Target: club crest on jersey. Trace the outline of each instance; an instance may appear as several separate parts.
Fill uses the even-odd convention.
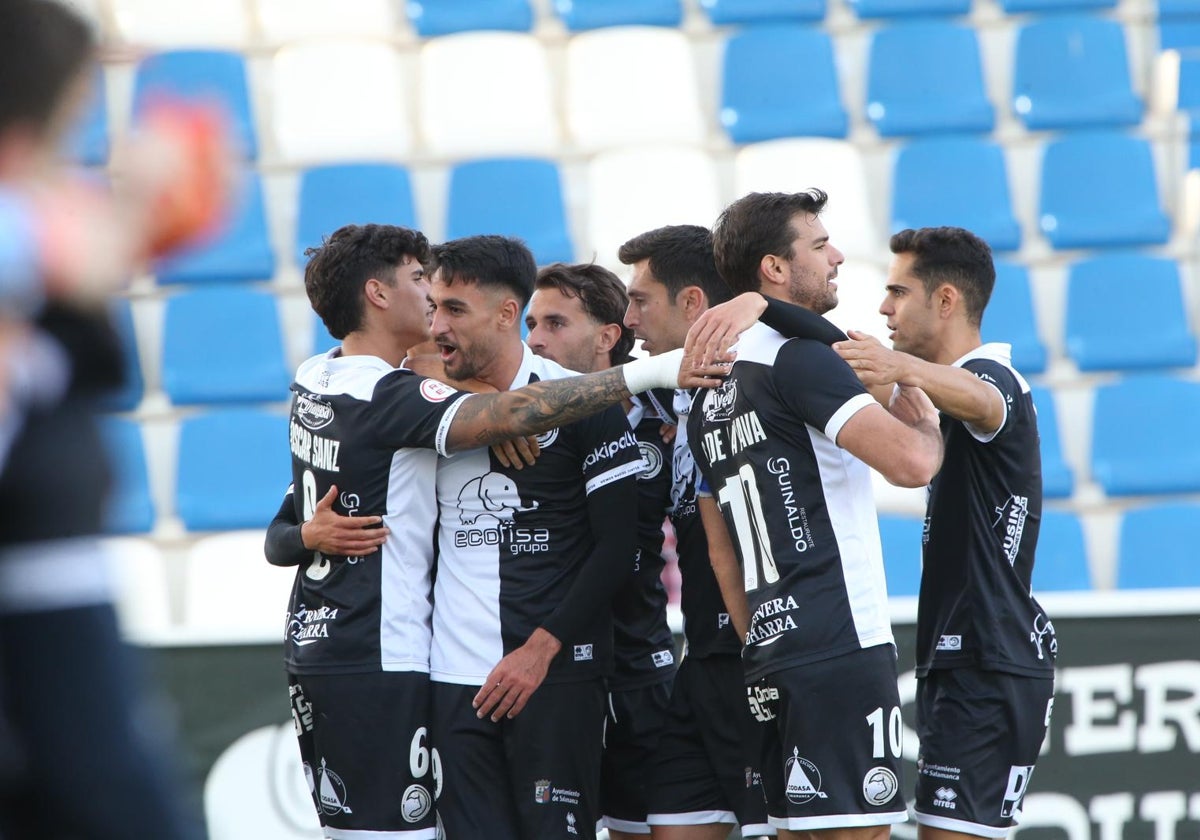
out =
[[[893,799],[899,788],[898,780],[894,772],[886,767],[878,766],[868,771],[863,780],[863,795],[867,802],[877,806],[885,804]]]
[[[456,393],[455,389],[443,383],[433,379],[423,379],[420,385],[420,392],[423,398],[432,403],[440,403]]]
[[[515,513],[533,511],[539,507],[536,501],[527,506],[523,505],[516,485],[510,477],[498,472],[489,472],[467,482],[460,491],[458,498],[460,514],[460,522],[464,525],[473,525],[485,517],[490,517],[499,522],[511,522]]]
[[[542,804],[548,804],[551,800],[551,791],[552,787],[549,779],[540,779],[535,782],[534,799],[535,803]]]
[[[704,420],[709,423],[721,423],[726,422],[732,417],[734,406],[737,396],[737,380],[726,380],[723,384],[707,393],[704,399]]]
[[[553,445],[557,439],[559,434],[558,428],[555,428],[536,436],[536,439],[540,449],[546,449]]]
[[[295,414],[300,423],[310,430],[315,431],[322,429],[333,421],[335,414],[331,405],[324,401],[310,395],[301,393],[296,396]]]
[[[651,442],[639,441],[638,445],[645,465],[639,477],[645,480],[653,479],[661,473],[664,463],[662,451]]]
[[[411,784],[406,789],[402,798],[401,809],[403,819],[409,823],[417,823],[429,814],[432,807],[432,799],[427,789],[419,784]]]

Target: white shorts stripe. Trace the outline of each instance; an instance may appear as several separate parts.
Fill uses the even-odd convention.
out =
[[[436,828],[431,827],[419,829],[382,831],[368,830],[342,829],[329,827],[322,827],[324,837],[330,840],[436,840]]]
[[[702,825],[722,823],[727,824],[736,824],[736,817],[732,811],[724,810],[709,810],[705,811],[663,814],[652,813],[647,816],[647,825]]]
[[[913,817],[917,823],[940,829],[989,838],[1004,838],[1013,828],[1011,827],[1000,827],[983,825],[963,820],[952,819],[941,815],[929,814],[914,810]]]
[[[900,823],[907,820],[907,811],[862,814],[832,815],[814,817],[788,818],[769,817],[770,824],[777,828],[793,830],[807,830],[871,826]]]

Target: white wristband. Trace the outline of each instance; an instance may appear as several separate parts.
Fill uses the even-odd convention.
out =
[[[679,370],[685,352],[681,348],[657,355],[638,359],[622,365],[623,376],[630,394],[638,394],[656,388],[677,388]]]

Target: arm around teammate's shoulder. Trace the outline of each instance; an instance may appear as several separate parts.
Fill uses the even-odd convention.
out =
[[[911,384],[923,389],[937,409],[970,426],[980,433],[987,435],[994,433],[1004,424],[1007,414],[1005,398],[997,387],[983,380],[965,368],[915,360],[914,374],[911,378]]]
[[[837,444],[879,472],[893,485],[912,488],[926,486],[940,468],[943,454],[943,443],[936,409],[921,389],[901,387],[893,399],[891,411],[873,402],[854,413],[842,426],[836,437]]]

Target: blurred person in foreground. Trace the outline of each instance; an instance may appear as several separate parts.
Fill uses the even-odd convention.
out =
[[[0,481],[0,834],[7,838],[179,838],[203,836],[198,821],[186,815],[167,753],[170,735],[148,712],[130,650],[121,643],[101,544],[105,495],[110,478],[95,418],[98,400],[120,384],[123,376],[121,348],[102,307],[105,294],[134,269],[135,262],[172,238],[196,232],[197,225],[179,225],[164,238],[170,203],[190,198],[170,194],[174,184],[188,183],[187,153],[161,132],[141,144],[118,199],[72,178],[57,161],[63,133],[75,117],[93,71],[95,45],[88,25],[65,6],[46,0],[4,0],[0,11],[0,207],[0,457],[4,458]],[[217,210],[221,188],[210,182],[208,210]],[[201,168],[218,178],[216,153]]]

